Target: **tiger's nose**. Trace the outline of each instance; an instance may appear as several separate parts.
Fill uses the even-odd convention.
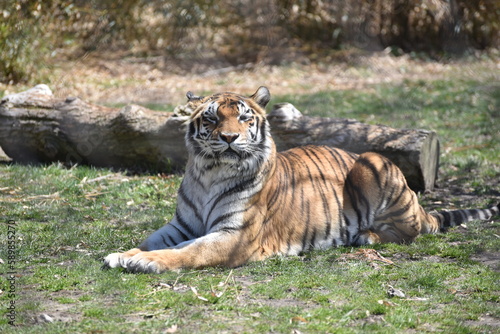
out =
[[[219,135],[222,140],[229,144],[233,143],[239,136],[239,134],[237,133],[220,133],[220,135]]]

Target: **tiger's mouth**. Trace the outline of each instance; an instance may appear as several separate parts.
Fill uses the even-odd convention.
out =
[[[231,146],[227,146],[229,147],[224,151],[221,153],[226,154],[233,154],[238,156],[239,158],[241,155],[241,154],[233,149]]]
[[[231,160],[229,161],[240,160],[241,158],[241,153],[228,146],[226,150],[222,151],[220,154],[220,158],[224,160]]]

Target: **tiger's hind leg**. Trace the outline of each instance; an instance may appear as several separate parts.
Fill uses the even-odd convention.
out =
[[[359,156],[346,178],[344,193],[344,216],[347,224],[354,234],[349,244],[358,245],[392,242],[397,243],[405,243],[413,241],[421,232],[422,227],[421,222],[427,219],[427,213],[420,207],[416,194],[409,188],[401,171],[388,159],[376,153],[364,153]],[[352,226],[357,224],[357,232]]]

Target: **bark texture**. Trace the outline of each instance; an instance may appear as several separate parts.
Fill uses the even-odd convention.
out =
[[[180,106],[173,112],[154,111],[137,105],[131,105],[121,108],[112,108],[91,104],[76,98],[56,99],[47,85],[39,85],[29,90],[4,97],[0,104],[0,146],[11,159],[23,163],[44,163],[58,161],[69,164],[87,164],[102,167],[109,167],[138,170],[163,171],[181,170],[187,159],[184,137],[190,110]],[[384,126],[364,124],[352,119],[326,118],[303,116],[292,104],[276,104],[268,116],[272,129],[272,134],[279,151],[306,144],[319,144],[337,147],[357,153],[371,151],[380,153],[395,162],[403,172],[413,190],[432,190],[436,180],[439,157],[439,140],[433,131],[409,129],[396,129]]]

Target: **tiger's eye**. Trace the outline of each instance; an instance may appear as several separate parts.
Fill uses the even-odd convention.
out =
[[[246,122],[252,120],[252,115],[248,114],[244,114],[240,116],[239,119],[242,122]]]
[[[211,124],[216,124],[218,119],[214,116],[205,115],[203,119],[206,122],[213,123]]]

